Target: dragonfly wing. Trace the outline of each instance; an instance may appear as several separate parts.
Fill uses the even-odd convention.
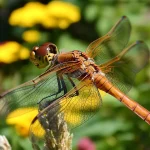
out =
[[[46,132],[52,129],[53,128],[53,124],[55,124],[55,129],[57,125],[54,121],[59,116],[61,116],[69,128],[70,129],[72,129],[80,125],[86,121],[94,115],[99,109],[102,103],[99,91],[98,90],[92,82],[88,83],[85,81],[81,81],[77,86],[73,88],[65,95],[62,98],[58,99],[52,103],[46,108],[41,111],[35,120],[32,122],[30,130],[30,135],[31,137],[42,138],[45,133],[45,129],[46,131]],[[45,124],[43,120],[47,121],[45,122]],[[72,79],[73,81],[74,83],[74,79]],[[49,125],[49,126],[46,125],[50,124]],[[78,95],[77,93],[78,90]]]
[[[93,58],[95,60],[96,64],[101,65],[99,64],[105,63],[117,55],[124,49],[127,44],[129,40],[131,30],[131,26],[129,21],[127,17],[123,16],[109,32],[104,36],[94,41],[90,44],[86,50],[86,52],[90,58]]]
[[[7,116],[7,114],[19,108],[29,108],[38,107],[37,103],[42,99],[47,96],[53,93],[57,93],[58,88],[57,79],[56,73],[52,73],[49,77],[42,81],[37,83],[36,86],[31,80],[31,83],[29,85],[18,88],[8,93],[0,99],[0,105],[2,106],[2,110],[0,111],[2,116],[5,117]],[[18,112],[16,115],[23,115]],[[23,112],[21,113],[25,113],[27,112]],[[13,116],[11,117],[15,117],[17,116]],[[52,87],[53,84],[53,89]]]
[[[147,45],[143,42],[141,41],[137,41],[128,47],[123,50],[120,54],[111,60],[104,64],[100,65],[101,70],[105,73],[106,77],[118,88],[122,91],[126,93],[129,91],[133,84],[135,76],[148,62],[150,58],[149,49]]]
[[[41,102],[39,101],[44,101],[48,96],[49,100],[50,101],[51,101],[60,97],[63,95],[64,95],[64,86],[59,77],[59,72],[61,69],[62,68],[63,69],[70,65],[71,66],[73,62],[67,62],[66,67],[63,63],[59,65],[54,67],[47,71],[43,74],[36,78],[30,81],[25,83],[18,87],[5,93],[0,95],[0,105],[2,109],[0,111],[0,118],[3,118],[7,116],[8,114],[9,113],[19,108],[29,108],[38,107],[37,103]],[[17,116],[13,115],[10,117],[15,117],[23,114],[28,112],[22,112],[15,113],[16,115]],[[74,65],[76,65],[75,63],[74,61]],[[60,82],[60,83],[58,82],[59,80]]]
[[[49,95],[43,98],[39,103],[38,108],[39,106],[39,111],[41,111],[47,107],[49,105],[55,101],[60,98],[62,98],[63,95],[68,94],[66,93],[72,89],[72,88],[76,88],[76,84],[79,83],[79,80],[75,78],[73,79],[67,75],[63,74],[59,74],[56,76],[58,76],[57,78],[59,79],[57,85],[58,83],[58,87],[57,89],[59,88],[58,92],[55,93],[51,95]],[[53,85],[49,88],[53,89],[56,87],[52,86],[55,84],[51,84]],[[77,95],[77,89],[75,94]]]

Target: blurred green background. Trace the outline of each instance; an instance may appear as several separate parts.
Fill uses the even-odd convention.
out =
[[[0,92],[2,92],[18,85],[35,77],[44,71],[44,69],[40,70],[33,65],[29,60],[29,52],[33,46],[38,45],[49,41],[55,43],[59,49],[63,49],[72,50],[77,49],[84,51],[90,42],[91,42],[107,33],[114,24],[125,14],[131,22],[132,28],[130,41],[131,43],[137,40],[144,40],[150,48],[150,3],[145,1],[135,1],[111,0],[107,1],[99,0],[82,0],[84,1],[76,0],[49,1],[47,0],[36,1],[22,0],[0,0]],[[110,96],[105,96],[103,99],[103,106],[98,114],[97,114],[90,120],[83,125],[74,130],[73,148],[76,150],[79,140],[85,137],[89,137],[94,143],[97,150],[111,150],[109,149],[118,150],[150,150],[150,130],[149,126],[132,112],[120,103]],[[145,107],[150,110],[150,64],[148,64],[136,77],[134,86],[128,94],[131,98],[135,100]],[[0,135],[6,135],[11,145],[14,150],[27,150],[31,149],[31,144],[29,140],[26,136],[20,136],[13,126],[7,125],[2,125],[0,128]]]

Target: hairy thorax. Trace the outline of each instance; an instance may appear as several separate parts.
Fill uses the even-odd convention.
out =
[[[101,72],[99,67],[95,64],[94,60],[90,58],[84,53],[77,50],[73,50],[75,51],[59,54],[57,57],[57,62],[60,63],[72,61],[76,61],[80,63],[79,64],[68,69],[66,72],[70,77],[77,78],[81,80],[82,79],[86,77],[86,76],[91,79],[93,78],[94,74],[100,73],[98,72]]]

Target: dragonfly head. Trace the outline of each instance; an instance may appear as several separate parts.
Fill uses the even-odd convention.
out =
[[[58,52],[58,50],[55,44],[48,42],[49,43],[44,43],[44,44],[38,47],[38,46],[33,47],[33,48],[30,54],[30,59],[34,64],[36,66],[39,68],[43,68],[47,66],[50,66],[52,63],[53,58]]]

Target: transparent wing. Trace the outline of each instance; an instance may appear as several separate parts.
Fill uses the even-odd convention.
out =
[[[38,107],[38,105],[37,104],[47,98],[49,98],[49,101],[55,100],[56,99],[67,93],[67,84],[63,82],[62,76],[58,74],[60,70],[65,68],[65,65],[64,67],[62,63],[60,67],[59,65],[47,71],[43,74],[36,78],[35,79],[23,84],[20,86],[14,89],[4,93],[0,95],[0,105],[2,109],[0,111],[0,118],[4,118],[5,117],[11,112],[17,109],[18,109],[18,114],[17,112],[13,115],[11,115],[11,117],[15,117],[23,114],[28,112],[24,111],[19,111],[20,108],[32,108],[35,110],[33,107]],[[71,63],[67,62],[69,63],[66,64],[66,69]]]
[[[32,81],[30,85],[21,87],[21,88],[16,89],[10,92],[0,99],[0,103],[2,107],[2,109],[0,112],[1,112],[3,117],[7,116],[7,114],[17,109],[18,108],[29,108],[38,107],[37,103],[40,101],[45,97],[49,96],[55,93],[57,93],[58,89],[58,86],[56,73],[52,73],[49,77],[44,80],[39,82],[38,84],[34,85]],[[18,112],[16,114],[23,115]],[[25,113],[27,112],[23,112],[21,113]],[[14,117],[16,116],[11,116]]]
[[[86,50],[86,52],[90,58],[93,58],[98,65],[105,63],[116,56],[117,55],[124,49],[127,44],[129,40],[131,30],[131,26],[129,21],[127,17],[123,16],[109,32],[104,36],[94,41],[90,44]]]
[[[39,139],[48,134],[47,131],[53,131],[57,130],[61,131],[58,129],[62,127],[57,124],[61,124],[58,122],[64,122],[67,124],[67,128],[71,129],[76,127],[80,125],[86,121],[94,115],[99,109],[102,103],[99,91],[98,90],[93,83],[89,82],[82,81],[75,87],[60,99],[58,99],[42,110],[33,122],[32,122],[30,130],[30,136]],[[54,133],[59,135],[59,132]]]
[[[135,76],[148,62],[150,58],[149,52],[149,48],[148,47],[145,43],[141,41],[136,41],[138,42],[134,43],[122,51],[121,53],[111,60],[104,64],[100,65],[101,70],[105,73],[106,77],[118,88],[125,93],[127,93],[133,85]]]

